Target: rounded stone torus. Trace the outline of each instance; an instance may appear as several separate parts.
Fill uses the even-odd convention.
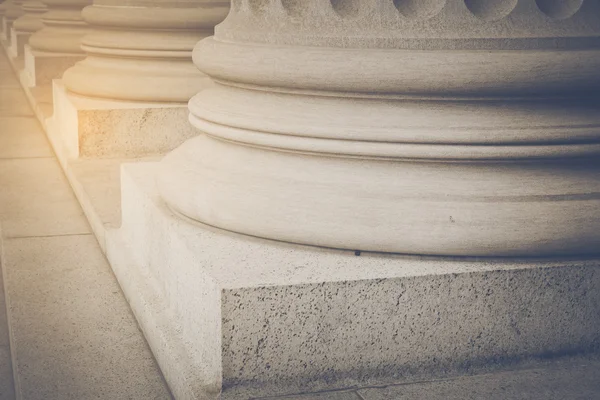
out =
[[[3,28],[3,19],[6,12],[7,4],[9,4],[11,0],[4,0],[0,1],[0,30],[4,29]]]
[[[7,0],[4,4],[5,9],[5,13],[4,15],[9,26],[12,26],[12,23],[18,18],[24,14],[22,6],[24,0]]]
[[[194,51],[194,63],[217,83],[189,101],[190,120],[203,134],[188,141],[164,158],[158,180],[160,192],[171,209],[202,223],[253,236],[303,244],[355,250],[453,256],[546,256],[600,253],[600,89],[600,2],[591,0],[233,0],[231,13],[216,29],[215,36],[201,41]]]
[[[225,1],[185,0],[95,0],[93,5],[83,9],[83,19],[93,27],[93,32],[82,38],[82,48],[87,54],[87,58],[65,72],[63,80],[69,91],[88,96],[123,100],[165,102],[186,102],[211,81],[192,64],[192,49],[198,41],[213,34],[214,26],[223,20],[229,11],[229,3]]]
[[[92,0],[45,0],[41,1],[47,6],[48,11],[42,16],[43,28],[31,36],[29,40],[29,44],[34,50],[52,53],[57,53],[74,55],[85,54],[81,47],[81,40],[86,33],[89,33],[89,28],[82,18],[82,9],[87,6],[92,4]]]
[[[24,14],[15,20],[13,25],[15,30],[19,33],[28,33],[30,34],[42,29],[44,26],[42,22],[42,15],[46,13],[47,9],[45,5],[40,1],[33,0],[23,1],[22,7]]]

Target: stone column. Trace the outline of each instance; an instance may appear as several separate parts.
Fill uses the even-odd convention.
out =
[[[84,19],[95,28],[95,32],[84,37],[82,47],[88,55],[86,59],[67,71],[63,78],[66,87],[72,92],[87,96],[125,100],[163,102],[186,102],[209,81],[191,62],[191,53],[195,43],[202,38],[212,35],[214,26],[224,18],[228,11],[228,3],[223,1],[183,0],[127,0],[123,1],[95,0],[93,6],[85,8],[83,12]]]
[[[92,0],[47,0],[43,1],[49,10],[42,16],[43,28],[32,35],[29,40],[29,49],[26,45],[25,54],[25,64],[30,86],[49,85],[53,79],[60,78],[66,69],[85,58],[85,54],[81,47],[81,40],[85,34],[89,32],[89,26],[84,22],[81,14],[84,7],[92,4]]]
[[[42,29],[44,26],[42,22],[42,16],[47,10],[46,6],[40,1],[30,0],[24,2],[22,6],[24,14],[15,20],[13,24],[13,28],[11,32],[11,53],[13,57],[18,57],[23,55],[24,47],[28,41],[30,36],[37,31]]]
[[[89,32],[88,25],[84,22],[81,14],[84,7],[92,4],[92,0],[43,0],[48,9],[47,13],[43,15],[42,20],[44,27],[40,30],[31,36],[29,43],[32,49],[38,51],[53,54],[57,54],[81,56],[85,54],[81,47],[81,40],[84,35]]]
[[[65,71],[61,81],[54,81],[53,97],[54,113],[52,125],[58,141],[63,141],[64,158],[90,157],[95,158],[137,157],[150,154],[164,154],[196,133],[187,121],[187,102],[195,93],[211,84],[210,79],[196,68],[192,61],[192,49],[198,41],[213,34],[214,26],[225,18],[229,10],[229,3],[225,1],[185,0],[95,0],[92,5],[83,9],[82,17],[90,26],[90,32],[81,39],[81,47],[87,57]]]
[[[215,36],[199,42],[193,55],[197,66],[218,83],[190,100],[190,121],[204,134],[190,140],[164,158],[159,183],[162,195],[171,208],[192,219],[230,231],[288,242],[361,251],[463,256],[545,256],[599,253],[600,246],[600,109],[597,95],[600,85],[600,2],[577,0],[368,0],[233,0],[231,15],[216,29]]]
[[[0,2],[0,35],[3,31],[4,17],[6,11],[6,7],[7,1],[3,0],[1,1]]]
[[[13,22],[18,18],[24,14],[22,7],[23,0],[7,0],[5,4],[5,12],[3,20],[3,24],[2,39],[10,43],[11,37],[11,31]]]

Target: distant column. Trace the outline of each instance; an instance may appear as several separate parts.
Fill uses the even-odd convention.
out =
[[[81,55],[85,54],[81,47],[81,40],[84,35],[89,32],[88,26],[83,20],[81,14],[84,7],[92,4],[92,0],[44,0],[43,2],[47,7],[48,11],[42,16],[43,28],[35,33],[30,37],[29,44],[33,50],[50,53],[56,53],[72,55]]]
[[[353,0],[233,0],[230,16],[217,28],[215,36],[199,42],[193,56],[198,67],[218,84],[201,92],[190,101],[191,122],[204,134],[191,139],[164,158],[159,183],[163,198],[176,211],[200,222],[243,234],[308,245],[381,252],[465,256],[526,256],[577,255],[600,252],[600,50],[600,2],[577,0],[395,0],[375,1]]]
[[[32,0],[24,2],[22,6],[24,13],[14,21],[11,36],[11,52],[14,57],[20,56],[23,54],[24,46],[28,41],[30,36],[37,31],[42,29],[44,26],[42,22],[42,16],[47,10],[46,6],[40,1]]]
[[[192,62],[192,50],[197,41],[212,34],[215,25],[224,19],[229,9],[229,3],[221,1],[183,0],[95,0],[93,5],[83,10],[83,19],[94,28],[94,32],[82,38],[82,47],[88,57],[65,72],[63,79],[68,90],[81,95],[122,100],[162,102],[186,102],[208,82],[208,78],[197,69]]]
[[[22,8],[23,0],[8,0],[3,4],[5,7],[5,11],[3,20],[3,24],[2,39],[8,41],[10,44],[11,36],[11,31],[13,23],[15,20],[24,14],[24,12]]]

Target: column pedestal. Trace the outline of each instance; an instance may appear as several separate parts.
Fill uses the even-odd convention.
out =
[[[55,90],[54,99],[55,113],[52,120],[53,129],[66,139],[66,158],[139,157],[164,153],[175,147],[193,133],[187,121],[186,105],[193,92],[210,85],[210,80],[196,69],[191,60],[191,51],[198,40],[213,33],[213,26],[225,18],[229,4],[209,1],[157,2],[147,0],[136,2],[134,7],[99,0],[83,10],[83,17],[93,30],[82,39],[82,48],[88,56],[67,70],[63,75],[64,89]]]
[[[198,93],[189,103],[190,119],[200,133],[154,165],[126,166],[122,175],[123,222],[119,233],[107,236],[107,253],[169,382],[176,381],[177,354],[189,354],[197,366],[196,381],[239,398],[390,383],[412,377],[421,378],[473,372],[489,366],[518,363],[528,358],[599,351],[600,250],[600,109],[596,94],[600,86],[600,8],[593,2],[457,1],[332,2],[315,0],[267,2],[234,0],[231,12],[212,37],[199,42],[194,53],[195,64],[215,81],[215,86]],[[168,340],[181,343],[182,352],[165,351]]]
[[[8,43],[6,47],[10,47],[10,43],[12,36],[11,29],[12,31],[12,26],[15,20],[24,14],[22,7],[24,0],[9,0],[4,3],[5,5],[5,13],[3,19],[3,23],[2,40]]]
[[[28,42],[31,35],[44,27],[42,20],[42,16],[47,10],[46,6],[40,1],[25,1],[23,4],[24,15],[23,15],[14,21],[11,31],[11,40],[10,53],[13,58],[22,57],[23,55],[24,47]]]
[[[48,12],[41,17],[45,27],[32,35],[29,42],[30,46],[25,48],[25,69],[29,86],[43,86],[51,84],[52,79],[60,78],[67,69],[71,67],[77,62],[85,59],[86,54],[81,48],[81,39],[89,32],[89,28],[81,16],[82,10],[85,6],[93,4],[91,0],[45,0],[44,4],[48,7]]]
[[[80,55],[69,53],[46,52],[33,49],[28,43],[24,48],[24,61],[25,65],[24,74],[24,81],[27,87],[33,87],[50,86],[53,79],[60,78],[65,71],[79,61],[84,59],[85,55]]]
[[[64,165],[70,160],[76,159],[113,158],[131,158],[163,154],[173,148],[174,144],[182,142],[196,134],[187,121],[187,111],[184,106],[171,103],[156,103],[103,99],[95,99],[68,92],[60,79],[53,81],[53,96],[54,114],[46,121],[47,132],[59,158]]]
[[[523,363],[528,360],[597,350],[600,336],[597,305],[600,301],[600,260],[494,259],[420,257],[322,249],[255,238],[196,223],[174,214],[161,198],[155,184],[159,163],[124,164],[121,175],[122,223],[120,229],[106,231],[106,254],[176,398],[211,399],[238,399],[404,382],[482,372]]]

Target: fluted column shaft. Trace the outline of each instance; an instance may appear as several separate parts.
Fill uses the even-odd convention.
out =
[[[212,35],[214,26],[226,16],[229,6],[228,2],[193,0],[128,0],[122,1],[96,0],[93,5],[83,10],[83,19],[94,28],[94,33],[85,36],[82,41],[82,48],[88,55],[86,59],[65,72],[63,79],[66,86],[70,91],[87,96],[136,101],[177,102],[187,102],[189,98],[204,86],[208,80],[193,64],[191,60],[193,46],[199,39]]]
[[[176,211],[207,224],[250,235],[304,244],[359,250],[421,254],[472,256],[536,256],[600,253],[600,109],[596,94],[600,88],[600,3],[590,0],[395,0],[234,0],[231,15],[217,28],[215,36],[199,42],[194,54],[195,63],[218,84],[198,94],[190,103],[190,121],[205,134],[190,140],[164,159],[158,185],[165,200]]]
[[[81,48],[81,40],[85,34],[89,32],[89,26],[84,22],[81,14],[84,7],[92,4],[92,0],[44,0],[43,2],[47,7],[48,11],[42,16],[42,20],[44,27],[30,37],[29,43],[33,50],[51,53],[56,53],[76,55],[85,54]]]

